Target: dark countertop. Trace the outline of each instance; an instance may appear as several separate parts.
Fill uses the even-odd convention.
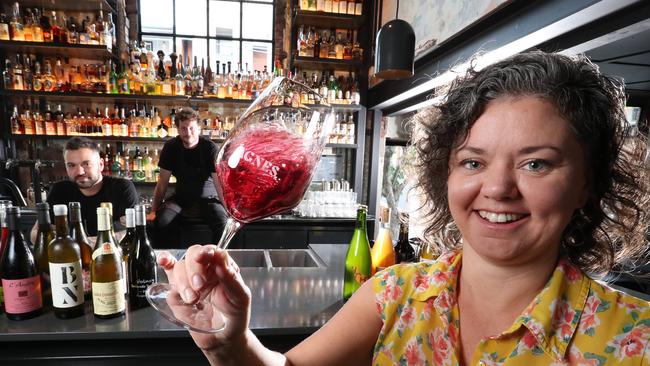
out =
[[[291,267],[269,268],[242,268],[241,273],[252,292],[252,313],[250,327],[254,333],[261,336],[288,335],[306,335],[312,333],[330,319],[342,305],[342,289],[344,261],[347,245],[316,244],[311,247],[327,266],[316,268],[297,268]],[[91,301],[86,301],[86,315],[80,318],[64,320],[56,318],[50,308],[46,307],[43,314],[33,319],[22,321],[10,321],[4,315],[0,315],[0,342],[7,341],[117,339],[152,338],[189,338],[188,332],[166,320],[150,307],[128,312],[124,317],[105,320],[95,319],[92,312]],[[179,257],[182,251],[177,251],[173,254]]]

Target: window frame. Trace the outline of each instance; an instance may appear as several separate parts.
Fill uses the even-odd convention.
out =
[[[138,8],[138,41],[142,42],[143,36],[166,37],[172,39],[172,46],[173,52],[177,53],[176,47],[177,43],[177,38],[194,39],[202,39],[207,43],[206,47],[207,53],[207,64],[209,65],[214,60],[210,60],[211,40],[216,40],[237,41],[239,44],[239,52],[238,56],[239,62],[242,68],[244,67],[242,62],[243,58],[243,42],[252,42],[267,43],[271,45],[271,64],[266,66],[272,71],[275,58],[275,23],[276,17],[275,10],[275,1],[239,0],[217,0],[219,1],[230,2],[239,4],[239,37],[210,36],[210,3],[214,0],[204,0],[206,4],[206,35],[202,36],[182,34],[178,34],[176,28],[176,4],[178,0],[172,0],[172,33],[152,32],[142,32],[141,0],[138,0],[137,4]],[[243,38],[243,8],[245,3],[250,4],[255,4],[270,5],[272,10],[272,19],[271,40],[262,39]]]

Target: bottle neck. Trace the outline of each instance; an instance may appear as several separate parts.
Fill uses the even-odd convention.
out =
[[[68,230],[69,230],[66,216],[55,216],[55,226],[56,234],[57,238],[64,237],[68,236]]]
[[[135,230],[135,231],[138,236],[138,237],[142,237],[146,238],[147,237],[146,226],[142,225],[136,225]]]
[[[355,229],[360,230],[366,231],[366,213],[367,212],[361,211],[357,213],[357,218],[356,220]]]

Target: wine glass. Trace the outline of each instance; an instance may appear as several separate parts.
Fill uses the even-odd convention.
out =
[[[219,182],[218,194],[229,216],[217,247],[225,249],[241,225],[292,209],[299,204],[308,188],[331,130],[335,123],[335,116],[331,107],[324,98],[305,85],[284,77],[274,79],[262,93],[241,116],[221,147],[216,160],[216,170]],[[155,283],[147,289],[147,298],[154,308],[169,320],[190,330],[205,333],[214,333],[223,330],[226,321],[221,314],[214,313],[208,298],[196,304],[185,304],[172,284]]]

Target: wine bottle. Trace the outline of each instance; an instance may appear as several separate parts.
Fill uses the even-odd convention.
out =
[[[135,245],[128,261],[129,295],[129,302],[131,309],[138,309],[149,305],[145,294],[147,287],[157,281],[157,272],[156,257],[147,235],[146,228],[146,212],[144,204],[135,206],[136,234],[136,238]]]
[[[354,233],[347,252],[345,263],[344,286],[343,294],[344,300],[349,299],[356,290],[370,277],[372,268],[370,249],[367,234],[366,224],[367,206],[363,205],[358,205],[357,214]]]
[[[378,271],[395,264],[395,253],[392,238],[390,231],[390,208],[383,207],[381,211],[380,220],[380,228],[376,239],[371,251],[372,265],[372,272],[373,274]]]
[[[6,218],[6,208],[11,207],[12,205],[11,201],[0,201],[0,273],[2,273],[2,261],[4,254],[9,234]],[[0,279],[0,313],[4,312],[4,294],[2,285],[2,281]]]
[[[78,317],[84,315],[84,299],[81,254],[80,248],[76,241],[69,236],[69,231],[67,219],[68,211],[67,205],[59,204],[53,207],[55,218],[56,237],[48,246],[48,256],[52,296],[52,303],[55,316],[64,319]]]
[[[42,280],[49,281],[49,271],[48,246],[55,237],[54,231],[52,229],[49,204],[45,202],[36,204],[38,225],[38,229],[34,245],[34,256],[35,258],[37,271],[42,275]],[[41,283],[45,286],[44,282]]]
[[[126,222],[126,234],[119,243],[122,254],[123,262],[125,266],[126,270],[124,271],[126,283],[129,284],[129,276],[128,269],[129,257],[132,252],[135,245],[135,241],[137,240],[135,224],[135,208],[128,208],[125,210]],[[128,295],[129,287],[127,286],[126,290]]]
[[[404,221],[400,223],[400,227],[399,236],[397,244],[395,248],[397,260],[398,263],[411,262],[415,262],[415,252],[409,241],[408,235],[409,231],[408,216],[409,215],[403,214],[402,220]]]
[[[92,256],[91,274],[93,303],[93,311],[95,316],[99,318],[112,318],[125,314],[124,278],[122,264],[122,259],[114,239],[110,232],[110,221],[108,211],[105,207],[97,208],[98,227],[97,244]]]
[[[5,309],[8,320],[22,320],[32,318],[40,314],[43,308],[40,277],[36,269],[34,258],[28,242],[20,230],[20,211],[18,207],[10,207],[6,209],[7,222],[9,233],[4,255],[2,259],[2,270],[0,274],[4,291]]]
[[[91,268],[93,247],[90,244],[84,227],[82,223],[80,202],[69,202],[71,230],[71,236],[80,247],[82,268],[82,275],[84,294],[85,299],[91,299]]]
[[[121,259],[124,255],[121,250],[119,246],[119,242],[116,237],[114,230],[113,211],[113,206],[111,202],[101,202],[99,207],[103,207],[107,209],[109,218],[109,232],[113,239],[114,244],[115,243]],[[124,282],[123,287],[126,296],[126,291],[128,291],[127,272],[126,263],[122,259],[121,266],[122,264],[123,282]],[[136,149],[136,155],[139,155],[139,150]],[[126,165],[126,170],[130,169],[127,163]]]

